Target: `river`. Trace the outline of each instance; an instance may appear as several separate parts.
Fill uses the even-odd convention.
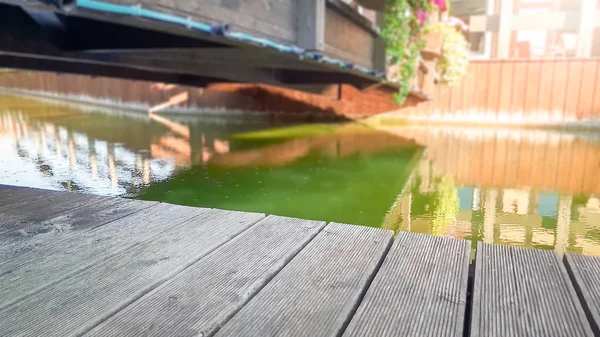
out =
[[[0,184],[24,186],[161,201],[178,204],[256,212],[363,225],[468,239],[475,245],[479,241],[595,255],[600,255],[600,141],[594,133],[533,130],[420,126],[380,126],[376,128],[358,124],[315,124],[293,125],[276,124],[256,118],[173,115],[155,115],[6,95],[0,97]]]

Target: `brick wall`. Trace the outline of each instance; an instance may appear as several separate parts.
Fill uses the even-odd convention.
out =
[[[310,119],[328,119],[335,120],[367,116],[398,109],[399,106],[393,103],[393,91],[377,87],[361,91],[349,85],[333,85],[326,88],[321,94],[317,94],[258,84],[215,84],[201,88],[169,84],[76,75],[68,75],[46,72],[14,72],[0,76],[0,87],[12,89],[22,89],[55,94],[77,100],[90,101],[97,103],[108,103],[144,109],[161,104],[182,93],[187,93],[187,99],[176,107],[192,109],[223,109],[262,112],[277,116],[286,116]],[[411,96],[405,105],[415,105],[420,100]]]

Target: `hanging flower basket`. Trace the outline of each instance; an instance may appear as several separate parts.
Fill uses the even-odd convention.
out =
[[[443,41],[443,37],[440,31],[430,31],[424,36],[425,46],[421,51],[421,56],[426,60],[438,60],[441,56],[441,50]]]

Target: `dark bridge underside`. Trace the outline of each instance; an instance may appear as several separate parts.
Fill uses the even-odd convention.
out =
[[[64,11],[33,2],[16,2],[0,0],[0,67],[71,73],[165,82],[201,86],[216,82],[245,82],[259,83],[317,92],[326,85],[344,83],[361,89],[380,83],[381,79],[358,71],[321,63],[252,44],[234,41],[223,37],[209,35],[173,25],[134,17],[104,14],[78,8]]]

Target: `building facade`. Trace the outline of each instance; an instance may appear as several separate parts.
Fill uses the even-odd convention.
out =
[[[490,59],[537,58],[577,58],[600,57],[600,0],[452,0],[452,15],[460,18],[470,26],[469,40],[473,58]]]

